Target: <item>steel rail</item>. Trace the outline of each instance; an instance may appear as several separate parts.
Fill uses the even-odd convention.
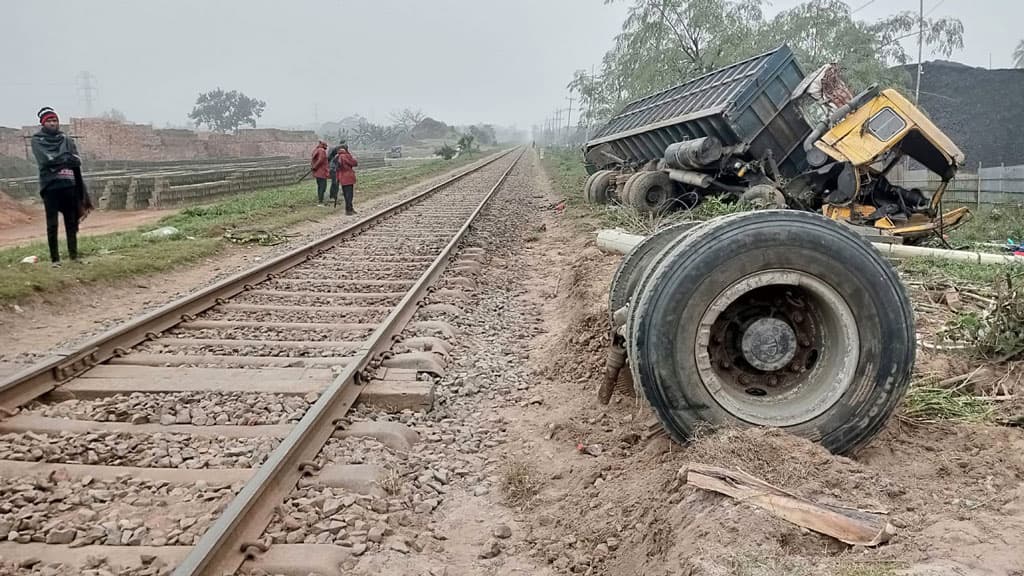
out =
[[[363,387],[359,375],[378,355],[391,347],[393,336],[399,334],[418,309],[430,286],[440,277],[477,217],[521,159],[525,149],[521,149],[519,154],[428,268],[340,373],[234,498],[174,572],[173,576],[219,575],[237,572],[248,555],[255,555],[266,546],[258,540],[269,524],[275,507],[286,498],[303,474],[300,465],[313,460],[337,427],[337,422],[353,405]]]
[[[53,354],[21,371],[0,380],[0,413],[7,415],[15,414],[20,406],[52,390],[57,386],[114,357],[126,350],[254,286],[319,254],[345,239],[356,235],[378,224],[382,220],[409,208],[452,183],[478,171],[512,153],[516,149],[509,149],[459,173],[395,205],[376,212],[323,238],[304,245],[257,266],[233,275],[193,294],[178,299],[142,316],[92,338],[70,350]]]

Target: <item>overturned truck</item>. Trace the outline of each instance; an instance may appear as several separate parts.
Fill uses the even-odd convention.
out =
[[[647,212],[693,207],[709,194],[762,206],[820,212],[832,219],[863,228],[859,231],[892,237],[898,241],[915,241],[946,231],[966,221],[970,216],[965,207],[942,213],[942,194],[964,160],[964,154],[915,106],[895,90],[872,87],[854,96],[842,82],[834,65],[826,65],[807,77],[786,45],[629,103],[585,144],[584,155],[590,177],[584,187],[588,201],[599,204],[615,201]],[[909,158],[941,177],[937,189],[929,192],[893,185],[887,176],[904,158]]]
[[[711,194],[762,204],[765,209],[738,213],[702,222],[681,222],[633,244],[614,275],[609,296],[611,343],[599,399],[607,403],[616,389],[640,389],[670,436],[684,442],[704,426],[775,426],[819,443],[836,453],[849,453],[867,444],[884,426],[907,391],[917,350],[912,305],[896,271],[869,243],[867,236],[898,242],[918,240],[960,224],[970,215],[964,210],[942,211],[940,198],[964,156],[912,103],[893,90],[869,89],[855,96],[840,82],[834,66],[826,66],[806,78],[785,46],[629,104],[586,144],[585,155],[591,174],[586,186],[589,200],[596,203],[616,201],[650,211],[692,206]],[[941,183],[931,194],[894,185],[887,175],[906,156],[940,175]]]

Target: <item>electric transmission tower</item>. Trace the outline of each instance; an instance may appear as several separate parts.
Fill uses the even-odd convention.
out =
[[[79,98],[86,117],[91,117],[93,114],[93,109],[96,98],[97,90],[95,80],[95,76],[91,73],[87,71],[82,71],[77,76],[77,83]]]

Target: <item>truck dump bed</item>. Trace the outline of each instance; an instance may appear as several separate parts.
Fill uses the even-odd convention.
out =
[[[585,156],[589,164],[600,167],[616,163],[615,157],[639,164],[662,157],[666,147],[675,142],[713,135],[726,147],[745,143],[750,157],[761,158],[770,149],[785,176],[792,176],[803,171],[806,164],[802,142],[812,130],[789,97],[805,77],[789,47],[784,45],[777,49],[717,70],[695,79],[629,103],[585,144]]]

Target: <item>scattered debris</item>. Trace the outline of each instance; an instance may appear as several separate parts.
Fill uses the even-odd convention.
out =
[[[272,246],[282,244],[289,238],[296,236],[298,234],[283,234],[265,230],[252,230],[248,231],[240,230],[228,230],[222,235],[226,240],[238,244],[256,243],[261,246]]]
[[[830,536],[847,544],[871,547],[887,542],[895,533],[895,529],[884,516],[879,513],[828,505],[818,504],[791,494],[746,473],[713,466],[698,464],[690,464],[680,470],[679,475],[686,483],[696,487],[720,493],[763,509],[796,525]]]
[[[38,256],[32,255],[28,256],[27,256],[20,261],[23,264],[34,264],[39,262],[39,260]]]
[[[172,226],[164,226],[148,232],[143,233],[141,237],[153,239],[168,239],[177,236],[181,234],[180,230]]]
[[[502,488],[510,505],[515,506],[524,505],[536,495],[539,490],[536,470],[524,460],[513,458],[506,463],[502,481]]]

